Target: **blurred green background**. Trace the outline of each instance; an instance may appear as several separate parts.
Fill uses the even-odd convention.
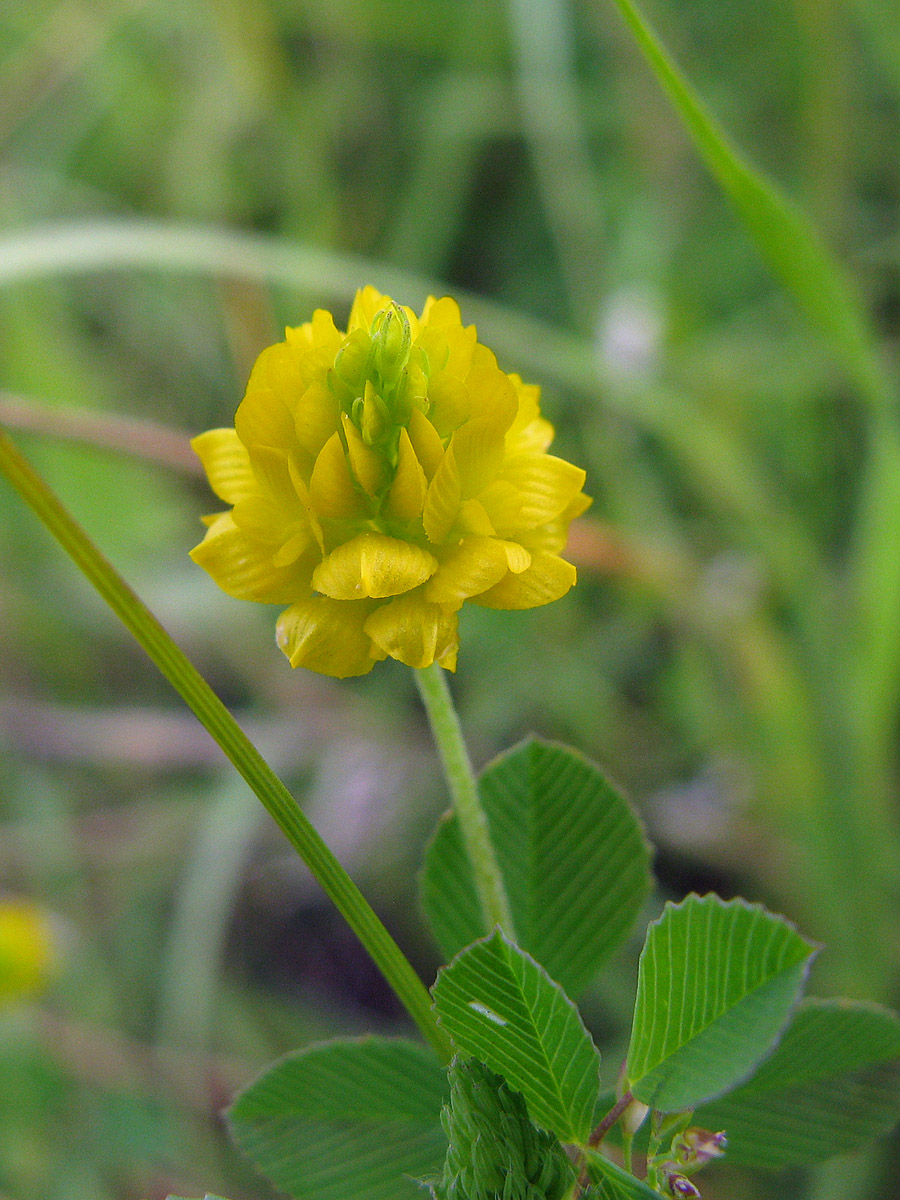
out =
[[[696,153],[612,4],[599,0],[8,0],[0,5],[0,419],[218,690],[287,781],[428,981],[439,959],[417,910],[415,872],[444,796],[409,671],[392,662],[345,684],[288,669],[273,643],[274,610],[227,599],[186,557],[213,502],[177,436],[230,422],[255,354],[321,305],[345,318],[355,288],[368,282],[417,307],[429,292],[453,291],[503,366],[541,384],[560,452],[587,468],[594,508],[572,533],[581,583],[562,603],[527,613],[464,612],[456,693],[478,765],[531,730],[573,743],[599,762],[636,800],[658,847],[659,901],[696,888],[765,901],[823,942],[812,990],[896,1003],[898,956],[897,714],[900,689],[900,428],[893,405],[873,406],[773,277]],[[219,1114],[234,1089],[273,1056],[321,1036],[406,1027],[388,990],[210,741],[7,487],[0,490],[0,890],[33,900],[51,927],[57,967],[44,989],[0,1010],[0,1200],[151,1200],[208,1189],[241,1200],[270,1195],[228,1147]],[[746,155],[799,202],[854,279],[893,381],[900,322],[900,18],[892,0],[658,0],[647,9],[689,78]],[[900,1157],[890,1146],[813,1172],[759,1178],[722,1167],[701,1182],[707,1200],[891,1196]],[[584,1009],[613,1081],[627,1034],[638,942],[590,994]]]

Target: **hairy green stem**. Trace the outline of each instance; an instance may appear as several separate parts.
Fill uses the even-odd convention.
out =
[[[438,749],[465,847],[472,869],[481,909],[487,932],[498,924],[509,938],[515,938],[515,932],[505,888],[491,839],[489,826],[478,792],[474,774],[444,671],[436,662],[416,672],[416,679]]]
[[[51,533],[177,691],[238,770],[347,921],[440,1059],[447,1063],[452,1055],[448,1039],[437,1025],[426,988],[364,897],[308,820],[292,796],[251,743],[209,685],[25,459],[0,428],[0,470]]]

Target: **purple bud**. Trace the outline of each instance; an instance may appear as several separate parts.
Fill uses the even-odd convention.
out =
[[[685,1197],[689,1200],[700,1200],[701,1194],[695,1186],[688,1178],[681,1174],[671,1173],[666,1177],[666,1183],[671,1194],[676,1197]]]

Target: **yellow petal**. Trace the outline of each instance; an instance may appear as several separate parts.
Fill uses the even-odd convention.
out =
[[[232,511],[233,523],[253,541],[273,548],[280,542],[284,524],[281,514],[269,498],[259,495],[251,495],[237,502]]]
[[[303,369],[306,356],[296,347],[283,341],[264,349],[255,362],[248,383],[247,391],[271,391],[278,394],[291,411],[302,395],[307,385]]]
[[[493,536],[496,531],[483,505],[477,500],[472,499],[461,502],[456,527],[461,534],[476,534],[480,536]]]
[[[339,409],[337,400],[324,381],[318,378],[305,390],[297,405],[294,415],[296,437],[300,444],[314,457],[318,454],[327,440],[336,430],[338,425]]]
[[[504,434],[509,429],[515,419],[518,409],[518,403],[515,391],[509,377],[495,365],[473,367],[465,378],[471,399],[472,416],[489,418],[497,422]]]
[[[227,503],[233,504],[257,490],[257,486],[247,451],[234,429],[212,429],[192,439],[191,445],[204,467],[212,490]]]
[[[432,479],[443,458],[444,452],[444,445],[438,433],[425,415],[417,409],[413,409],[408,425],[408,434],[415,452],[428,480]]]
[[[498,609],[526,609],[549,603],[561,597],[572,587],[576,580],[576,570],[571,564],[555,555],[533,554],[531,566],[519,575],[510,573],[496,585],[484,593],[472,598],[472,603]]]
[[[337,519],[358,517],[365,514],[364,503],[355,486],[346,461],[346,456],[340,436],[336,431],[325,444],[317,457],[312,473],[309,487],[310,501],[315,512],[322,517]]]
[[[461,313],[458,303],[451,297],[447,296],[437,299],[431,295],[427,297],[420,320],[423,325],[444,329],[452,329],[461,326]]]
[[[448,435],[467,421],[471,414],[471,403],[468,389],[462,381],[448,372],[444,371],[436,374],[428,383],[427,394],[430,405],[428,417],[441,437]]]
[[[520,501],[518,513],[512,505],[502,517],[486,493],[480,497],[499,533],[508,535],[544,524],[559,516],[577,496],[585,481],[585,472],[562,459],[546,454],[522,454],[505,461],[498,482],[511,484],[518,493]]]
[[[374,497],[386,483],[386,464],[384,458],[366,445],[356,427],[346,414],[342,414],[343,430],[347,445],[350,466],[353,476],[370,497]]]
[[[312,505],[309,489],[297,461],[297,457],[293,452],[288,459],[289,472],[292,484],[311,528],[314,537],[324,554],[324,536],[320,520]]]
[[[425,475],[416,455],[406,429],[401,429],[398,445],[398,459],[396,473],[389,493],[388,504],[393,515],[404,521],[414,521],[422,515],[427,487]]]
[[[529,551],[559,554],[564,550],[567,542],[571,522],[585,511],[592,504],[593,499],[580,492],[559,517],[548,523],[520,533],[516,536]]]
[[[276,628],[277,643],[294,667],[302,666],[340,679],[369,673],[376,661],[385,657],[385,653],[373,645],[363,629],[372,607],[362,602],[339,601],[320,596],[309,598],[294,604],[280,615]]]
[[[450,350],[445,333],[441,329],[428,325],[422,325],[415,344],[418,351],[423,356],[428,369],[428,374],[433,377],[445,370],[450,356]]]
[[[481,594],[499,582],[510,569],[505,543],[489,537],[470,536],[462,539],[449,550],[441,553],[439,570],[426,584],[423,593],[426,600],[458,609],[467,598]]]
[[[540,416],[539,403],[540,388],[535,385],[525,385],[517,374],[510,374],[510,379],[516,392],[518,401],[518,411],[515,419],[506,436],[506,451],[509,456],[526,452],[541,452],[546,450],[553,440],[554,432],[553,425]]]
[[[273,566],[277,568],[289,566],[297,561],[313,545],[314,539],[310,528],[308,524],[297,527],[294,532],[289,534],[281,546],[273,556]]]
[[[447,611],[439,604],[427,602],[420,592],[399,598],[377,608],[365,622],[365,631],[379,648],[392,657],[414,668],[424,668],[437,659],[453,657],[458,644],[457,621],[455,613]]]
[[[504,430],[502,424],[492,417],[485,417],[470,420],[453,434],[451,443],[459,472],[462,499],[470,499],[482,492],[495,478],[503,463],[504,447]]]
[[[286,566],[275,568],[271,546],[262,545],[237,527],[230,513],[224,513],[211,524],[203,541],[191,551],[191,558],[207,571],[222,590],[236,598],[272,603],[289,603],[308,589],[312,563],[306,558]]]
[[[477,342],[477,334],[474,326],[463,327],[461,320],[461,316],[458,304],[451,297],[444,297],[436,300],[429,296],[422,314],[421,322],[423,326],[430,327],[443,332],[447,348],[447,367],[452,373],[460,378],[464,378],[470,368]]]
[[[514,541],[504,541],[500,543],[505,550],[510,571],[517,575],[522,573],[530,567],[532,562],[532,555],[526,547]]]
[[[457,667],[457,662],[459,645],[458,636],[456,641],[443,655],[437,658],[439,665],[446,670],[455,672]]]
[[[427,536],[432,543],[438,544],[446,538],[458,515],[461,498],[460,478],[452,445],[445,453],[438,469],[429,485],[423,511],[423,523]]]
[[[518,533],[521,527],[521,515],[523,504],[523,498],[517,489],[510,483],[504,480],[496,480],[480,494],[478,501],[483,507],[495,531],[503,535]]]
[[[422,584],[438,569],[438,561],[429,551],[414,544],[379,533],[369,532],[359,535],[333,550],[316,569],[313,575],[313,588],[334,599],[349,600],[364,597],[382,598],[402,594]]]
[[[390,303],[390,298],[382,294],[374,286],[368,285],[357,291],[351,310],[348,322],[348,334],[359,328],[368,330],[376,313],[386,305]]]
[[[259,492],[273,501],[282,515],[283,520],[289,521],[301,513],[297,495],[291,476],[288,453],[283,449],[265,446],[258,446],[249,452],[254,472],[259,482]]]
[[[287,451],[292,444],[295,434],[293,416],[279,393],[271,389],[249,386],[245,395],[235,414],[235,429],[240,439],[251,453],[257,446],[271,447]]]
[[[336,328],[332,314],[328,311],[323,309],[315,309],[311,325],[312,342],[315,347],[335,352],[341,343],[343,335]]]
[[[312,322],[307,322],[298,327],[288,327],[285,332],[287,343],[307,355],[313,354],[318,350],[325,350],[333,357],[340,345],[343,335],[336,329],[332,315],[327,310],[315,309]]]

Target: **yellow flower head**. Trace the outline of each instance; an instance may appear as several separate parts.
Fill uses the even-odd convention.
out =
[[[575,583],[575,568],[560,557],[571,520],[587,507],[583,470],[545,452],[554,430],[538,411],[539,389],[504,373],[450,298],[428,299],[420,317],[368,286],[356,295],[346,334],[337,329],[330,313],[317,309],[311,322],[286,330],[286,341],[266,349],[256,362],[232,429],[212,429],[192,441],[216,494],[233,508],[207,519],[208,533],[191,555],[227,593],[235,597],[289,605],[277,622],[277,642],[291,662],[338,678],[363,674],[388,655],[418,669],[434,662],[453,670],[458,650],[457,613],[465,601],[502,609],[530,608],[560,598]]]

